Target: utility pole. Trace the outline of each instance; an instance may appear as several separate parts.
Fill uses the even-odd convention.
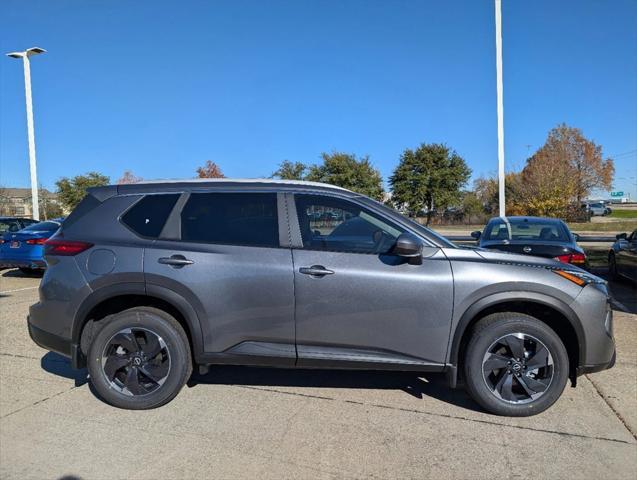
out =
[[[504,155],[504,135],[503,112],[503,91],[502,68],[502,37],[501,14],[501,0],[495,0],[495,11],[496,55],[496,68],[497,108],[497,124],[498,146],[498,175],[499,197],[499,216],[504,218],[506,214],[505,201],[505,178]]]
[[[35,55],[40,54],[45,52],[45,50],[37,47],[34,47],[22,52],[11,52],[6,55],[13,58],[22,58],[24,67],[25,89],[28,137],[28,143],[30,166],[30,173],[32,196],[32,215],[35,220],[39,220],[39,206],[35,143],[32,101],[31,86],[30,63],[29,57]]]

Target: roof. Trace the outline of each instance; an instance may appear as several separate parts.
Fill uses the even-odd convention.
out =
[[[98,187],[92,190],[104,189],[110,190],[111,195],[127,193],[138,193],[162,191],[177,191],[187,188],[203,188],[210,187],[215,189],[242,188],[272,191],[273,190],[296,190],[319,191],[334,191],[352,195],[359,195],[344,188],[324,183],[295,180],[263,179],[232,179],[224,178],[218,179],[199,178],[195,179],[188,179],[145,181],[132,184],[113,185],[105,187]]]
[[[0,196],[7,198],[31,198],[31,188],[0,188]],[[40,195],[44,195],[54,197],[57,195],[45,189],[39,189],[38,192]]]
[[[528,216],[508,216],[504,217],[494,217],[489,220],[489,222],[500,220],[505,222],[510,221],[531,221],[552,222],[561,222],[561,219],[555,218],[544,217]]]

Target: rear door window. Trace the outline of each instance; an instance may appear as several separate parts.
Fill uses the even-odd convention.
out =
[[[122,216],[122,222],[139,235],[144,237],[153,238],[159,237],[168,217],[180,195],[178,194],[155,194],[151,195],[147,195],[140,200]]]
[[[279,247],[279,236],[276,193],[192,193],[181,213],[181,241],[206,243],[266,247]]]

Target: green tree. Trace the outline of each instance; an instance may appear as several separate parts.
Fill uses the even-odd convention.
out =
[[[89,172],[84,175],[79,175],[72,178],[64,177],[58,180],[56,183],[58,199],[66,209],[70,211],[76,207],[84,197],[88,188],[92,187],[108,185],[110,182],[110,178],[97,172]]]
[[[415,150],[406,149],[401,156],[399,164],[390,178],[389,182],[392,188],[392,199],[397,206],[405,208],[412,217],[423,209],[427,209],[427,225],[429,225],[434,209],[443,210],[452,203],[459,202],[461,195],[461,190],[471,176],[471,171],[462,158],[453,150],[443,144],[422,144]]]
[[[330,154],[326,153],[321,154],[323,164],[310,166],[309,171],[305,179],[311,181],[322,182],[342,187],[362,194],[381,201],[383,196],[382,178],[380,172],[374,168],[370,161],[368,155],[359,159],[354,155],[340,152],[334,152]]]
[[[285,160],[279,164],[278,168],[271,176],[271,178],[277,178],[285,180],[304,180],[307,169],[307,166],[300,162],[292,162],[288,160]]]

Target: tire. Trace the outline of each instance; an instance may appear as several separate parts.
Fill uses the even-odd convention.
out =
[[[19,267],[19,271],[24,274],[27,275],[31,276],[37,274],[38,272],[38,270],[26,267]]]
[[[616,259],[615,255],[612,251],[609,255],[608,260],[609,270],[609,274],[612,279],[618,280],[620,276],[619,276],[617,268]]]
[[[119,408],[139,410],[157,408],[171,401],[179,392],[192,373],[192,362],[188,339],[182,327],[172,316],[161,310],[150,307],[135,307],[107,317],[100,322],[105,322],[90,344],[87,363],[91,383],[99,397],[109,404]]]
[[[468,392],[477,403],[489,412],[497,415],[521,417],[535,415],[547,409],[554,404],[563,392],[569,376],[569,358],[565,347],[557,334],[548,326],[534,317],[522,313],[505,312],[491,314],[480,320],[475,326],[465,352],[464,361],[464,373]]]

